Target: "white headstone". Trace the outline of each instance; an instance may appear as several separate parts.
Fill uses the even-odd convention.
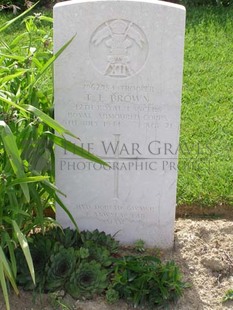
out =
[[[179,142],[179,134],[185,18],[184,6],[158,1],[69,1],[57,4],[54,8],[54,39],[56,52],[75,35],[72,42],[55,63],[55,118],[62,124],[80,137],[83,147],[102,158],[111,165],[111,169],[83,159],[57,148],[56,153],[56,184],[68,196],[63,201],[75,218],[80,229],[93,230],[97,228],[111,234],[117,233],[116,237],[123,243],[129,244],[141,239],[149,246],[167,248],[172,246],[173,241],[176,199],[177,167],[177,150]],[[57,208],[57,219],[65,226],[71,226],[71,222],[65,213]]]

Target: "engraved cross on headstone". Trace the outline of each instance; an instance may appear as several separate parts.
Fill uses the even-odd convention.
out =
[[[118,199],[119,197],[119,171],[117,168],[114,172],[114,198]],[[119,145],[120,139],[120,134],[114,134],[115,138],[115,145]],[[118,162],[119,160],[119,147],[116,148],[115,158]]]

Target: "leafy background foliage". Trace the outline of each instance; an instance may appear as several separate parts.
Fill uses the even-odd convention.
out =
[[[9,309],[9,300],[7,290],[7,278],[17,294],[18,292],[15,282],[17,273],[17,264],[14,249],[19,244],[23,251],[34,284],[35,278],[33,263],[27,240],[28,233],[38,228],[44,231],[46,225],[55,220],[45,216],[45,209],[54,207],[55,200],[66,212],[77,228],[77,226],[71,214],[59,198],[58,193],[63,194],[54,184],[54,143],[70,152],[105,165],[103,161],[66,139],[64,135],[73,136],[78,142],[78,137],[76,137],[53,119],[52,98],[52,84],[45,75],[56,59],[71,41],[66,44],[55,56],[52,51],[51,27],[52,19],[40,14],[24,17],[23,24],[25,30],[17,36],[6,42],[4,36],[0,38],[0,81],[1,85],[0,94],[0,218],[0,282],[6,302],[7,309]],[[6,31],[8,27],[29,12],[27,11],[20,15],[0,26],[0,33]],[[45,23],[45,27],[41,27],[41,23]]]
[[[222,7],[220,6],[226,7],[231,6],[233,5],[233,1],[231,0],[181,0],[180,3],[188,7],[208,6],[217,6]]]

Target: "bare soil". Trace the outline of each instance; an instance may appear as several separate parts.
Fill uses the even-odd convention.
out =
[[[183,274],[183,279],[190,284],[190,288],[185,289],[184,294],[176,304],[171,304],[169,308],[177,310],[216,310],[233,309],[233,300],[222,304],[222,298],[228,289],[233,289],[233,221],[224,219],[178,219],[176,222],[175,240],[173,249],[162,253],[162,258],[166,260],[174,260],[180,268]],[[10,297],[11,305],[11,310],[46,310],[59,309],[59,305],[54,303],[55,297],[47,295],[39,295],[21,291],[20,298],[16,297],[13,293]],[[65,295],[63,302],[71,307],[62,309],[91,310],[131,310],[135,308],[124,302],[120,302],[114,305],[107,305],[103,299],[99,298],[93,301],[76,301]],[[5,309],[2,296],[0,296],[0,310]]]

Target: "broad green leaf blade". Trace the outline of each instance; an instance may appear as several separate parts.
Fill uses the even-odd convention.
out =
[[[28,32],[24,32],[24,33],[17,35],[11,43],[10,42],[11,47],[13,47],[19,43],[20,41],[21,43],[21,40],[25,37],[23,36],[28,36]]]
[[[46,189],[51,196],[53,196],[53,193],[57,192],[66,197],[66,195],[53,184],[47,180],[43,180],[41,183],[41,186]],[[37,172],[35,171],[33,171],[33,174],[37,174]]]
[[[6,307],[7,310],[10,310],[9,298],[7,288],[5,276],[3,269],[3,264],[1,260],[0,261],[0,282],[4,298]]]
[[[56,121],[52,118],[40,110],[34,107],[35,106],[28,105],[26,105],[24,106],[26,110],[32,113],[36,116],[40,118],[41,118],[41,120],[60,134],[63,135],[63,134],[67,134],[75,138],[80,139],[71,132],[61,125]]]
[[[25,178],[26,176],[24,170],[23,163],[20,157],[19,151],[15,140],[15,137],[11,131],[9,127],[4,121],[0,121],[0,135],[2,139],[6,153],[7,153],[9,160],[13,170],[17,177],[18,178]],[[27,201],[28,203],[30,200],[29,190],[27,184],[21,183],[23,184],[20,184],[22,190]]]
[[[19,215],[23,215],[24,218],[28,218],[30,220],[31,215],[32,214],[28,213],[28,211],[18,210],[17,213]],[[4,216],[3,215],[3,220],[9,224],[11,225],[12,223],[12,219],[10,217]],[[14,208],[9,207],[9,211],[12,211],[12,213],[15,211]]]
[[[10,257],[11,267],[14,279],[16,278],[17,272],[17,267],[15,255],[15,244],[14,242],[10,237],[8,233],[7,234],[6,232],[5,237],[6,242]]]
[[[13,106],[18,109],[22,111],[23,113],[27,113],[28,115],[28,111],[26,110],[22,107],[10,100],[6,98],[5,97],[4,93],[0,92],[0,102],[1,100],[11,106]]]
[[[39,19],[45,21],[53,23],[53,18],[46,16],[42,15],[44,16],[40,16]]]
[[[44,224],[45,226],[45,220],[43,212],[43,208],[41,200],[41,197],[39,193],[33,183],[31,187],[30,185],[30,190],[31,196],[33,200],[35,203],[35,217],[37,220],[41,229],[42,233],[44,233],[45,229]]]
[[[79,231],[77,224],[74,218],[71,213],[68,209],[64,204],[60,198],[59,199],[58,195],[55,194],[55,200],[65,212],[69,217],[71,221],[74,225],[77,231]]]
[[[18,198],[17,191],[16,192],[14,188],[10,188],[6,190],[6,191],[9,201],[7,208],[10,208],[14,210],[14,215],[15,217],[15,213],[16,215],[22,206],[21,205],[21,203],[19,206],[19,202],[17,198]]]
[[[1,246],[0,247],[0,261],[1,261],[4,272],[8,277],[9,275],[9,278],[13,278],[13,276],[9,265],[5,256],[5,254]]]
[[[12,19],[9,21],[8,21],[1,26],[0,27],[0,32],[4,31],[6,29],[12,24],[24,16],[30,11],[37,5],[39,1],[37,2],[28,9],[18,16],[13,19]]]
[[[35,85],[44,73],[54,62],[67,47],[73,40],[76,35],[75,35],[53,56],[48,60],[37,75],[36,78],[37,79],[30,84],[28,86],[26,89],[30,88],[35,86]]]
[[[25,57],[23,56],[15,55],[5,54],[0,52],[0,56],[4,57],[5,58],[13,59],[18,61],[21,62],[25,61]]]
[[[49,179],[49,176],[34,176],[32,177],[28,177],[16,179],[10,183],[9,183],[7,187],[10,187],[17,184],[27,183],[31,183],[44,181]]]
[[[41,69],[43,65],[38,59],[39,58],[32,57],[32,61],[37,67],[37,69]]]
[[[35,273],[32,258],[30,252],[29,246],[26,238],[15,221],[13,219],[12,221],[13,227],[23,252],[26,259],[33,282],[35,285]]]
[[[48,135],[51,140],[57,145],[68,151],[81,157],[100,164],[109,167],[109,165],[105,162],[96,156],[92,154],[86,150],[79,146],[78,146],[71,142],[63,138],[57,136],[49,132],[44,133],[47,135]]]
[[[12,274],[11,269],[8,263],[7,259],[3,250],[1,246],[0,247],[0,263],[2,264],[3,270],[3,271],[5,275],[10,281],[13,288],[16,294],[18,295],[19,293],[17,286],[15,282],[15,280]]]
[[[0,83],[2,84],[14,79],[15,78],[19,76],[24,74],[24,73],[28,71],[29,70],[23,69],[20,70],[14,74],[6,76],[2,78],[0,78]]]

